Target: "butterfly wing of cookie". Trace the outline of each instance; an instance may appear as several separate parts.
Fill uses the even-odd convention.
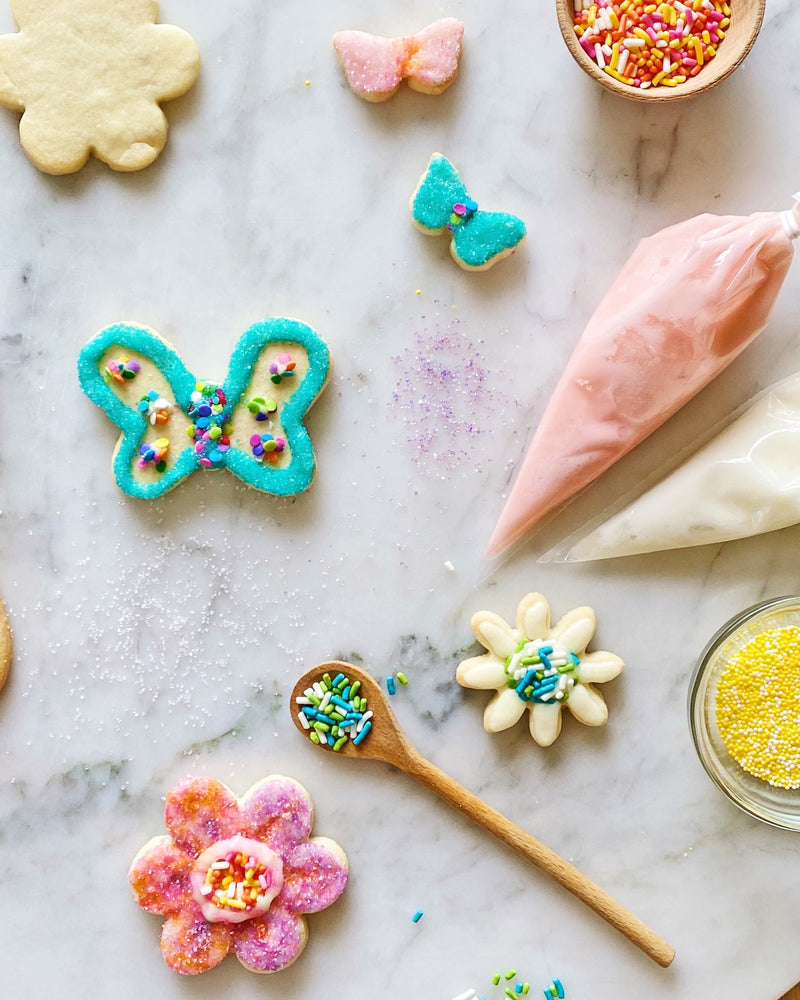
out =
[[[169,344],[151,330],[134,324],[120,323],[106,328],[84,347],[79,357],[78,368],[80,384],[87,396],[104,411],[121,432],[113,457],[113,472],[119,487],[130,496],[149,500],[161,496],[189,475],[199,465],[187,431],[193,425],[187,414],[196,380]]]
[[[434,153],[425,172],[420,179],[417,188],[412,196],[410,205],[413,221],[418,228],[427,233],[439,233],[446,227],[453,212],[453,205],[468,201],[467,192],[455,168],[447,158],[438,153]]]
[[[461,266],[471,270],[484,270],[512,252],[526,236],[526,226],[518,217],[505,213],[478,211],[463,224],[453,227],[452,255]]]
[[[312,443],[303,422],[306,413],[324,387],[330,372],[331,361],[327,346],[310,326],[294,319],[272,318],[255,324],[246,331],[234,350],[224,390],[231,410],[229,434],[231,447],[225,457],[227,467],[244,482],[256,489],[280,496],[290,496],[304,491],[311,483],[316,468]]]

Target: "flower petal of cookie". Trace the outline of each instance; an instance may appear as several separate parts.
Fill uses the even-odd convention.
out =
[[[135,171],[150,165],[159,155],[167,141],[167,118],[156,103],[143,101],[128,101],[118,107],[114,115],[102,121],[93,133],[91,146],[96,156],[115,170],[123,171]]]
[[[490,611],[482,611],[472,615],[471,622],[474,633],[479,642],[503,661],[515,651],[517,643],[511,628],[501,617]]]
[[[175,915],[191,903],[192,898],[190,879],[191,859],[175,845],[171,837],[161,836],[153,839],[144,846],[134,860],[128,874],[128,881],[136,902],[147,911],[165,916]]]
[[[499,661],[494,655],[489,653],[462,661],[457,668],[456,677],[459,684],[465,687],[476,689],[496,689],[506,686],[507,678],[503,662]]]
[[[313,818],[313,808],[309,794],[302,785],[292,779],[277,774],[261,780],[249,790],[240,802],[240,809],[246,835],[267,844],[273,850],[284,858],[298,844],[305,840],[310,834]]]
[[[519,697],[513,688],[503,688],[489,703],[484,714],[484,727],[487,732],[498,732],[510,728],[519,720],[526,707],[527,703]]]
[[[296,846],[285,860],[283,874],[284,882],[280,897],[288,909],[296,913],[308,913],[317,912],[330,906],[341,894],[346,885],[348,877],[347,859],[338,844],[327,838],[316,838]]]
[[[1,35],[0,40],[0,104],[18,112],[24,110],[24,99],[18,85],[20,74],[20,58],[23,53],[19,35]]]
[[[198,46],[188,33],[175,25],[165,24],[157,24],[151,30],[152,45],[148,56],[148,86],[153,99],[158,102],[176,98],[187,92],[197,79],[200,66],[200,56]]]
[[[552,631],[552,639],[573,653],[579,654],[584,651],[594,635],[596,624],[596,618],[593,609],[589,607],[579,607],[569,612],[561,618]]]
[[[86,162],[90,153],[90,146],[82,128],[72,129],[52,114],[48,107],[39,102],[28,106],[19,122],[20,141],[27,155],[38,169],[52,175],[60,175],[78,171]]]
[[[595,651],[581,656],[580,669],[580,682],[600,683],[614,679],[621,673],[624,667],[624,663],[621,658],[612,653],[605,651]]]
[[[580,683],[575,685],[566,704],[574,716],[582,723],[589,726],[603,726],[608,720],[608,708],[601,694],[588,685]]]
[[[282,904],[279,897],[264,917],[253,919],[237,926],[234,941],[234,949],[237,957],[244,966],[255,972],[275,972],[291,964],[303,950],[308,936],[305,920]]]
[[[545,637],[548,633],[550,628],[550,610],[548,602],[543,595],[534,592],[525,596],[520,603],[517,610],[517,629],[523,633],[528,639],[537,639]]]
[[[213,778],[197,777],[183,780],[174,785],[167,795],[165,809],[166,826],[177,846],[191,855],[197,855],[216,841],[227,839],[240,831],[241,823],[238,803],[232,792],[222,783]]]
[[[535,741],[542,746],[549,746],[555,741],[561,730],[561,704],[532,704],[530,718],[530,732]]]
[[[191,907],[176,915],[169,917],[162,928],[161,949],[165,961],[170,968],[185,975],[196,975],[212,969],[225,958],[231,947],[233,939],[231,925],[223,923],[210,923],[203,918],[198,906],[194,903]]]

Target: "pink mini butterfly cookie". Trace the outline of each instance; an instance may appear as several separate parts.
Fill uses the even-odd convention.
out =
[[[372,102],[382,102],[394,95],[404,78],[412,89],[428,94],[441,94],[457,77],[464,24],[452,17],[438,20],[414,35],[389,38],[351,30],[337,32],[333,37],[333,44],[340,58],[350,87],[357,96]]]

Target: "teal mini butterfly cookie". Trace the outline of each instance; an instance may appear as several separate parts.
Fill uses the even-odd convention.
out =
[[[458,173],[449,160],[439,153],[434,153],[411,199],[410,207],[414,223],[421,231],[433,235],[449,231],[452,238],[450,250],[453,257],[460,266],[468,270],[485,270],[514,251],[526,237],[526,227],[522,220],[511,214],[481,211],[475,201],[470,198]]]
[[[120,323],[105,328],[81,350],[78,363],[79,382],[85,393],[122,431],[111,461],[116,482],[127,495],[142,499],[160,498],[198,468],[214,469],[226,468],[252,488],[279,496],[291,496],[306,490],[314,477],[315,461],[312,444],[302,419],[325,385],[332,365],[328,348],[311,327],[297,320],[276,317],[254,324],[242,335],[231,357],[228,374],[222,383],[199,380],[188,370],[174,349],[156,333],[139,325]]]

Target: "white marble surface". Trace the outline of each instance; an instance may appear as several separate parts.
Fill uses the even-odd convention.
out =
[[[139,175],[116,175],[96,161],[71,178],[38,174],[18,147],[16,115],[0,113],[2,256],[0,260],[0,367],[5,429],[0,437],[0,584],[14,628],[17,655],[0,707],[0,929],[4,992],[64,1000],[291,996],[446,1000],[472,984],[492,999],[491,973],[514,965],[532,983],[532,997],[559,975],[571,1000],[686,998],[773,1000],[799,978],[797,838],[739,814],[713,787],[694,756],[684,704],[696,654],[722,621],[761,597],[799,591],[798,528],[728,545],[585,566],[541,565],[537,555],[706,425],[800,364],[797,323],[800,265],[794,264],[768,330],[714,385],[501,568],[491,572],[479,560],[516,463],[581,327],[639,237],[700,211],[745,212],[788,207],[800,171],[798,3],[771,0],[760,40],[741,71],[703,99],[663,109],[623,103],[595,87],[572,63],[558,33],[552,2],[464,0],[375,4],[362,0],[204,3],[164,0],[161,18],[190,30],[203,52],[201,82],[169,108],[171,135],[162,159]],[[108,472],[115,431],[78,389],[74,362],[83,343],[106,323],[131,318],[161,331],[200,375],[221,376],[239,333],[265,315],[297,315],[317,328],[335,353],[335,376],[309,420],[319,461],[312,491],[288,503],[250,491],[225,474],[198,474],[161,502],[140,504],[121,496]],[[245,972],[233,958],[196,980],[169,972],[157,949],[160,923],[131,902],[124,880],[133,853],[162,827],[163,794],[184,774],[214,774],[240,792],[272,771],[290,774],[308,785],[317,806],[317,832],[337,838],[351,857],[352,883],[336,907],[311,919],[308,951],[292,969],[267,979]],[[662,971],[570,896],[409,780],[383,766],[330,759],[299,738],[288,719],[287,692],[303,668],[334,655],[355,658],[380,674],[404,668],[411,682],[394,700],[397,714],[422,752],[572,861],[675,944],[674,967]],[[454,666],[471,641],[469,614],[487,606],[507,617],[531,588],[546,592],[557,615],[586,602],[598,610],[597,645],[623,655],[628,671],[605,688],[612,718],[606,730],[587,730],[568,720],[556,746],[542,751],[522,728],[492,737],[480,727],[485,696],[454,685]],[[451,13],[467,23],[460,80],[439,99],[403,91],[383,107],[363,104],[347,90],[330,45],[332,31],[349,26],[399,34]],[[444,239],[426,239],[410,225],[406,201],[433,150],[452,157],[479,202],[523,216],[531,233],[523,250],[484,276],[463,273],[451,262]]]

